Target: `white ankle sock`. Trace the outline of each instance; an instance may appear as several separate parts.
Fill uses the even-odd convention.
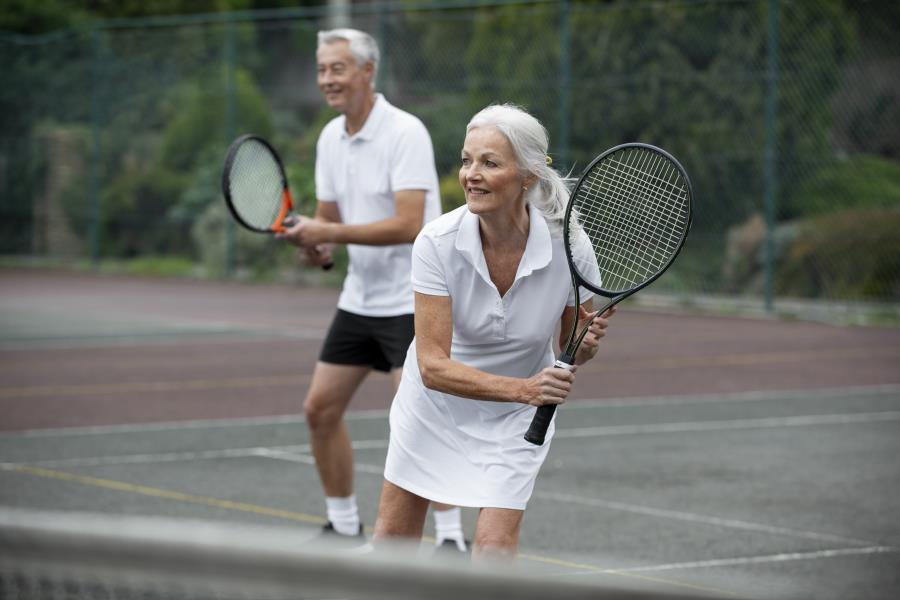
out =
[[[434,518],[435,522],[436,542],[439,546],[444,540],[453,540],[461,551],[465,551],[466,547],[465,540],[461,524],[461,511],[459,507],[455,507],[444,511],[433,510]]]
[[[327,518],[332,524],[337,533],[345,535],[357,535],[359,532],[360,522],[355,495],[347,497],[326,497]]]

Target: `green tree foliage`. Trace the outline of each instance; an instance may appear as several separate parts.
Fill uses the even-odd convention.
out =
[[[208,148],[220,151],[225,134],[224,128],[227,97],[222,93],[209,94],[210,85],[201,81],[192,83],[175,94],[175,103],[178,107],[167,124],[162,143],[161,161],[166,168],[177,171],[190,171]],[[272,129],[270,109],[265,98],[255,84],[251,74],[239,69],[236,73],[236,112],[239,131],[249,131],[265,137],[271,137]]]
[[[355,13],[353,23],[377,35],[384,51],[379,86],[392,102],[420,117],[431,131],[446,209],[462,202],[455,176],[466,123],[476,111],[495,101],[523,105],[548,127],[555,166],[576,174],[599,152],[624,141],[643,141],[667,148],[683,162],[693,180],[697,206],[692,236],[678,264],[679,289],[719,290],[725,231],[763,211],[766,161],[768,72],[768,7],[779,6],[779,42],[776,163],[779,172],[776,214],[785,252],[806,223],[837,209],[848,215],[897,206],[896,158],[900,148],[894,125],[900,114],[900,88],[891,76],[896,70],[895,31],[900,25],[900,8],[890,2],[835,0],[632,2],[620,0],[457,5],[437,0],[423,7],[424,0],[406,0]],[[187,235],[192,221],[221,218],[217,174],[230,136],[250,131],[267,135],[283,156],[301,211],[312,209],[314,144],[322,125],[335,114],[323,107],[313,84],[312,59],[320,18],[249,19],[243,12],[235,22],[196,14],[305,6],[320,3],[279,0],[124,0],[0,0],[0,28],[17,34],[0,33],[0,245],[27,252],[33,199],[41,194],[51,169],[37,132],[72,127],[84,132],[77,189],[66,203],[91,217],[93,183],[102,190],[104,249],[111,253],[194,252],[205,245]],[[252,261],[270,251],[265,245],[245,251],[239,241],[237,252]],[[206,240],[228,229],[207,226]],[[155,18],[175,14],[194,14],[185,20]],[[140,225],[129,212],[148,210]],[[865,228],[849,228],[842,233],[865,235]],[[756,265],[756,255],[740,257]],[[233,84],[235,104],[227,102]]]
[[[765,131],[766,2],[744,4],[739,11],[727,3],[599,3],[573,2],[569,24],[570,38],[569,66],[560,64],[560,24],[555,7],[541,6],[525,11],[513,6],[481,10],[476,18],[473,38],[466,54],[470,92],[477,105],[503,100],[523,104],[546,124],[553,134],[558,132],[558,115],[563,69],[570,68],[570,141],[572,156],[581,167],[603,149],[625,141],[643,141],[667,148],[684,162],[701,197],[711,199],[698,226],[739,222],[757,205],[762,194],[762,153]],[[812,162],[829,155],[830,98],[838,84],[838,66],[852,46],[853,31],[842,1],[782,3],[780,23],[781,51],[778,155]],[[781,187],[786,196],[808,173],[808,164],[783,161],[792,178]],[[540,79],[536,74],[557,73],[557,80]]]
[[[108,219],[122,218],[126,224],[118,229],[104,229],[110,238],[121,237],[124,229],[130,221],[123,215],[135,210],[146,217],[141,225],[145,232],[148,226],[159,229],[159,233],[147,235],[149,247],[139,248],[143,252],[171,252],[192,253],[189,233],[191,222],[205,210],[206,206],[219,200],[218,175],[221,171],[226,99],[223,95],[209,95],[207,86],[197,83],[175,93],[176,99],[173,105],[178,107],[162,132],[158,153],[148,157],[152,166],[149,175],[142,164],[134,171],[124,170],[114,179],[104,199],[104,213]],[[236,79],[236,110],[239,130],[255,132],[269,138],[272,132],[269,106],[248,73],[238,71]],[[133,251],[133,246],[119,247],[111,244],[107,249],[115,253]]]
[[[900,166],[897,162],[876,156],[862,155],[852,158],[833,161],[826,164],[804,182],[793,196],[790,208],[792,213],[799,216],[816,216],[840,210],[856,209],[861,210],[900,208]]]
[[[26,35],[45,34],[88,22],[104,19],[119,19],[162,16],[185,15],[233,11],[293,8],[300,6],[321,6],[326,0],[0,0],[0,31],[13,32]]]
[[[9,32],[25,35],[40,34],[65,28],[71,25],[76,15],[83,14],[83,11],[73,11],[66,0],[0,0],[0,31]]]

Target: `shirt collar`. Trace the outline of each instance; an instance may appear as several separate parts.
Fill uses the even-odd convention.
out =
[[[375,93],[375,102],[361,130],[352,136],[348,135],[346,128],[346,117],[343,117],[340,130],[342,139],[362,140],[368,141],[374,138],[380,124],[387,109],[390,105],[381,93]]]
[[[552,261],[552,243],[550,231],[543,214],[533,205],[529,204],[529,212],[530,218],[528,239],[523,257],[520,263],[516,278],[528,276],[534,271],[544,268]]]
[[[541,212],[529,203],[529,232],[525,250],[521,259],[515,279],[517,280],[547,266],[552,261],[552,242],[549,228]],[[479,274],[487,283],[492,284],[484,256],[481,241],[478,216],[466,210],[462,218],[455,243],[455,247],[473,266]]]

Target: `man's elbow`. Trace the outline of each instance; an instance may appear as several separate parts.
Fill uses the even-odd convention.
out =
[[[405,239],[403,243],[413,243],[418,235],[422,228],[422,223],[418,221],[406,223],[403,234]]]

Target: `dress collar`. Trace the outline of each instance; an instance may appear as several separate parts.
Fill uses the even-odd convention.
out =
[[[532,273],[547,266],[552,261],[552,242],[549,228],[541,212],[529,203],[529,231],[525,250],[519,264],[515,280],[526,277]],[[482,278],[489,284],[493,286],[484,256],[480,233],[478,216],[466,210],[461,221],[455,243],[455,247],[473,266]]]

